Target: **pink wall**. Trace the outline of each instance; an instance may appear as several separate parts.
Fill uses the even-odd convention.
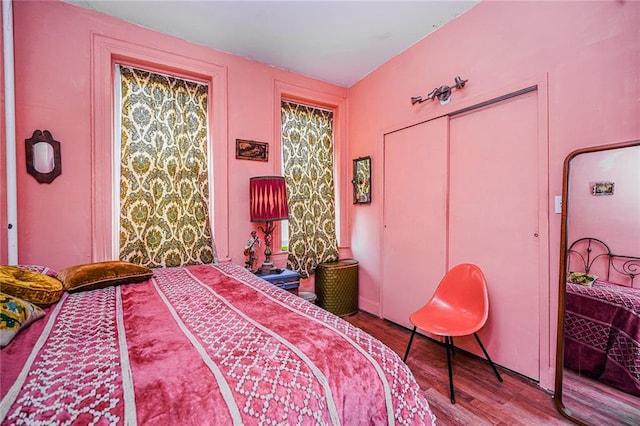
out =
[[[483,2],[385,64],[352,87],[349,94],[350,116],[349,136],[352,158],[371,154],[373,169],[373,203],[366,208],[352,209],[352,248],[354,256],[360,261],[360,305],[373,312],[379,312],[380,294],[380,248],[382,235],[383,153],[383,133],[436,117],[474,99],[482,100],[484,95],[519,86],[530,80],[545,82],[548,116],[540,119],[547,123],[549,162],[547,199],[540,199],[540,210],[548,215],[548,281],[539,284],[546,295],[540,314],[540,374],[542,387],[553,388],[560,224],[560,215],[553,213],[553,196],[561,194],[563,160],[573,149],[634,139],[640,137],[640,82],[638,78],[640,67],[640,2],[607,1],[603,2]],[[457,74],[470,81],[463,90],[454,92],[451,102],[445,108],[437,102],[411,106],[411,96],[424,96],[434,87],[452,83]],[[407,188],[407,199],[411,199],[414,188]]]
[[[14,6],[15,29],[18,167],[19,262],[41,264],[59,268],[92,260],[92,181],[96,168],[92,166],[92,149],[103,149],[92,145],[94,118],[92,114],[96,93],[109,93],[112,88],[100,87],[97,92],[90,88],[96,72],[92,62],[96,57],[92,42],[95,37],[104,37],[159,52],[158,57],[184,57],[186,61],[201,61],[223,69],[224,93],[215,95],[225,99],[218,112],[227,119],[220,123],[220,134],[226,134],[227,157],[216,160],[216,166],[225,166],[227,173],[220,180],[229,200],[228,206],[218,206],[228,217],[228,247],[219,247],[220,255],[240,264],[244,263],[243,246],[253,226],[249,221],[248,202],[248,181],[251,176],[278,174],[277,151],[272,143],[280,122],[276,121],[280,91],[276,86],[283,85],[293,93],[343,101],[348,93],[346,89],[197,45],[58,1],[16,2]],[[23,168],[24,158],[24,139],[30,137],[34,129],[49,129],[62,146],[62,175],[49,185],[38,184]],[[271,156],[268,163],[235,159],[235,138],[271,142]],[[276,264],[282,265],[285,256],[275,256]]]
[[[576,156],[571,162],[568,213],[568,245],[579,238],[590,237],[597,238],[605,242],[615,254],[635,256],[640,256],[640,146],[624,149],[587,153]],[[593,196],[590,187],[593,182],[615,182],[613,195]]]

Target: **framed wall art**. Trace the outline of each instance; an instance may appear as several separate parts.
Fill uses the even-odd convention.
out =
[[[354,204],[362,204],[371,203],[371,159],[368,155],[367,157],[360,157],[353,160],[353,180],[352,180],[354,192],[353,201]]]
[[[614,182],[593,182],[590,183],[592,195],[597,195],[595,196],[604,195],[614,195]]]
[[[258,142],[250,140],[236,139],[236,159],[242,159],[260,161],[268,161],[268,150],[269,146],[268,143],[262,142]]]

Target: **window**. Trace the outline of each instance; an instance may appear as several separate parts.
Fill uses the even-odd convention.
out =
[[[336,260],[338,256],[336,233],[336,206],[334,168],[333,111],[283,100],[281,106],[283,164],[283,172],[287,185],[289,211],[288,232],[283,232],[283,240],[287,240],[289,251],[287,267],[296,271],[304,278],[312,274],[319,263]]]
[[[208,89],[206,84],[182,79],[125,66],[118,66],[119,74],[117,85],[120,111],[117,115],[120,120],[120,144],[116,144],[119,169],[114,174],[118,180],[119,194],[119,258],[146,266],[173,266],[214,262],[215,256],[210,229],[209,202],[207,101]]]

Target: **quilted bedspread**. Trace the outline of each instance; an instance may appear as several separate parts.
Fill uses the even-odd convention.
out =
[[[628,393],[640,396],[640,289],[625,287],[609,283],[595,282],[592,287],[567,283],[566,302],[564,366],[600,380]]]
[[[395,353],[373,337],[335,316],[250,274],[237,265],[220,264],[157,269],[153,278],[145,282],[64,295],[60,302],[47,309],[47,316],[22,332],[1,353],[1,386],[0,419],[3,424],[141,424],[183,425],[282,424],[433,424],[435,419],[411,372]]]

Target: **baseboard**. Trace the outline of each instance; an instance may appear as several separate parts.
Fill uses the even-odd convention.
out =
[[[380,306],[379,302],[359,297],[358,302],[358,309],[380,317],[381,313]]]

